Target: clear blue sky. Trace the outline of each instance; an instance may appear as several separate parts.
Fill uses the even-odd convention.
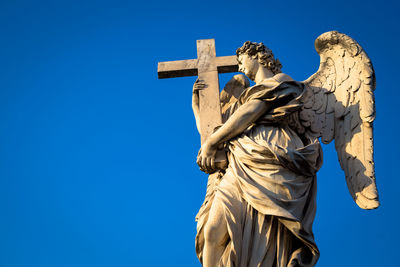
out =
[[[283,64],[283,71],[298,80],[304,80],[318,69],[319,58],[313,47],[314,39],[325,31],[338,30],[356,39],[371,57],[377,75],[375,139],[376,171],[382,206],[375,211],[364,211],[357,207],[348,193],[343,173],[338,164],[333,145],[325,146],[325,162],[318,179],[318,210],[313,230],[322,255],[317,266],[398,266],[398,193],[400,186],[398,166],[399,143],[398,84],[399,4],[393,1],[240,1],[68,1],[1,1],[0,9],[0,267],[57,267],[200,266],[195,254],[194,243],[196,225],[194,219],[204,197],[207,176],[199,171],[195,159],[200,145],[191,109],[191,93],[194,77],[157,80],[157,62],[162,61],[196,58],[196,39],[216,38],[217,55],[231,55],[246,40],[261,41],[271,48]],[[223,74],[221,84],[233,75]]]

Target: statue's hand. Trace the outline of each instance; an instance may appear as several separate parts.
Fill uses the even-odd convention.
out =
[[[202,146],[200,150],[199,151],[197,158],[197,163],[202,171],[206,173],[212,173],[216,171],[215,160],[215,156],[217,151],[217,147],[213,145],[208,141],[206,141]]]
[[[192,107],[198,107],[199,103],[199,91],[205,89],[207,87],[206,83],[202,80],[197,79],[193,86]]]

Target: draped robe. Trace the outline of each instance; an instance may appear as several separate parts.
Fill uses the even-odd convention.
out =
[[[205,200],[196,218],[197,222],[196,250],[198,258],[202,262],[204,239],[204,230],[212,203],[217,201],[223,205],[224,220],[227,225],[229,236],[219,266],[230,267],[314,266],[318,260],[319,252],[314,240],[312,229],[316,208],[316,173],[322,163],[322,152],[318,140],[300,134],[298,116],[298,110],[302,107],[299,101],[304,91],[304,85],[294,81],[286,74],[277,74],[273,78],[267,79],[256,85],[245,89],[238,99],[223,115],[227,118],[240,106],[254,99],[269,102],[272,109],[267,112],[241,134],[227,142],[229,164],[227,169],[210,175]]]

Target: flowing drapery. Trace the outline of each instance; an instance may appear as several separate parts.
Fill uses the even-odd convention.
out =
[[[272,103],[272,108],[242,134],[233,139],[227,144],[229,165],[226,171],[210,175],[206,198],[196,218],[198,222],[196,241],[196,251],[201,262],[204,243],[203,229],[207,222],[209,210],[214,202],[222,203],[224,210],[224,217],[228,230],[229,238],[220,262],[220,266],[240,267],[267,266],[314,266],[320,255],[312,234],[312,223],[315,215],[316,179],[315,173],[321,165],[322,159],[321,149],[318,141],[300,135],[290,123],[301,107],[299,100],[304,89],[302,84],[293,81],[287,75],[281,74],[245,90],[230,110],[231,114],[240,106],[255,98]]]

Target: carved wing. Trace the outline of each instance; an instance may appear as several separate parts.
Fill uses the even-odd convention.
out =
[[[222,117],[222,122],[225,123],[229,117],[230,117],[237,107],[237,100],[241,94],[246,88],[250,86],[250,83],[246,76],[242,74],[237,74],[229,80],[220,94],[221,109]]]
[[[344,170],[348,187],[351,194],[358,206],[364,209],[373,209],[379,207],[378,193],[376,188],[373,157],[373,122],[375,118],[374,92],[375,86],[375,75],[371,61],[363,49],[355,40],[344,34],[334,31],[321,34],[315,41],[316,49],[320,56],[320,66],[317,72],[303,82],[307,88],[302,99],[304,107],[299,114],[301,123],[307,134],[316,137],[321,137],[321,141],[326,144],[335,139],[335,145],[341,167]]]

